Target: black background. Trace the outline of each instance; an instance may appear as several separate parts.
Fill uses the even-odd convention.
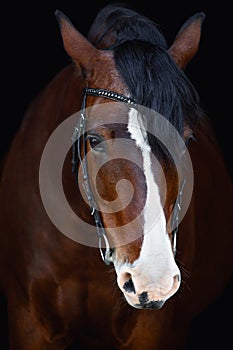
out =
[[[97,13],[107,1],[50,1],[25,1],[13,2],[9,1],[1,6],[1,56],[2,60],[1,73],[1,115],[0,124],[1,150],[0,157],[4,156],[29,104],[35,96],[51,79],[58,71],[68,64],[69,60],[63,48],[58,26],[54,13],[57,8],[67,15],[82,34],[86,35]],[[232,115],[231,106],[233,98],[229,93],[232,89],[231,85],[231,63],[229,57],[229,52],[232,42],[230,7],[223,2],[201,1],[143,1],[128,1],[137,11],[157,22],[170,45],[184,21],[197,12],[204,11],[206,15],[203,27],[199,52],[187,68],[186,73],[199,92],[202,106],[212,121],[218,139],[229,171],[232,175],[232,128],[231,123]],[[189,349],[214,349],[221,348],[231,341],[231,330],[232,305],[231,301],[233,288],[230,286],[222,296],[195,321],[190,338],[190,344]]]

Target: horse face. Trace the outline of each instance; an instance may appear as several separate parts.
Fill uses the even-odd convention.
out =
[[[166,167],[154,156],[146,133],[139,115],[135,109],[126,107],[116,102],[95,106],[88,113],[89,124],[95,127],[89,128],[86,136],[88,160],[88,170],[91,189],[99,208],[110,245],[113,249],[113,261],[117,277],[117,283],[129,304],[137,308],[159,308],[178,290],[180,283],[180,273],[175,261],[172,246],[172,237],[168,233],[168,222],[177,192],[177,179],[174,169],[166,163]],[[111,122],[118,119],[121,114],[121,124]]]
[[[160,308],[166,300],[178,290],[180,283],[180,272],[175,262],[168,225],[171,209],[175,201],[177,192],[177,179],[171,166],[163,166],[163,162],[156,161],[147,138],[145,130],[141,127],[142,123],[133,109],[128,109],[127,113],[119,107],[125,118],[121,126],[115,127],[109,119],[111,111],[100,126],[88,130],[87,137],[89,159],[88,164],[89,180],[96,200],[98,204],[110,244],[114,248],[113,261],[116,271],[118,284],[129,304],[137,308]],[[115,67],[114,60],[111,52],[98,50],[78,32],[67,18],[59,10],[56,14],[59,21],[63,41],[65,49],[85,78],[88,86],[116,91],[127,95],[127,90]],[[168,52],[180,68],[183,70],[198,50],[203,14],[198,14],[184,24]],[[89,99],[88,106],[100,103],[99,98],[95,98],[95,102]],[[120,133],[121,139],[131,141],[130,143],[116,142]],[[119,156],[115,157],[116,149]],[[98,174],[97,178],[92,174]]]

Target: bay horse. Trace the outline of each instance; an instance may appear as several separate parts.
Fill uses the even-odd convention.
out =
[[[65,50],[72,62],[54,77],[30,105],[5,159],[0,188],[0,288],[7,301],[9,340],[10,350],[65,350],[75,344],[77,349],[130,350],[168,350],[185,349],[191,321],[223,292],[232,275],[232,184],[207,116],[203,113],[196,90],[185,74],[185,68],[198,51],[204,14],[196,13],[184,23],[170,48],[155,23],[133,10],[121,5],[107,5],[98,14],[85,39],[62,12],[56,11]],[[59,191],[64,190],[63,197]]]

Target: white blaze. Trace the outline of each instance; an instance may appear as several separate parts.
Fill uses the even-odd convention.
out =
[[[136,290],[145,290],[146,286],[149,293],[148,285],[153,289],[155,284],[159,287],[161,291],[171,289],[173,282],[173,277],[180,273],[174,259],[169,238],[166,229],[166,221],[160,197],[158,185],[156,184],[152,170],[151,156],[152,154],[150,146],[148,142],[146,130],[143,127],[141,116],[133,107],[129,112],[128,130],[131,136],[131,139],[135,141],[136,145],[140,150],[142,154],[143,164],[143,169],[146,180],[147,190],[147,196],[143,214],[144,219],[143,230],[144,235],[143,242],[139,258],[132,264],[115,265],[117,274],[124,270],[125,268],[129,268],[135,285]]]

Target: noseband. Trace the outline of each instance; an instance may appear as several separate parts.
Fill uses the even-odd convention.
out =
[[[124,103],[128,105],[136,105],[136,101],[132,98],[109,90],[93,88],[84,88],[83,93],[84,97],[82,102],[80,118],[75,128],[72,138],[72,171],[75,175],[78,184],[78,167],[80,163],[83,179],[82,185],[89,204],[91,215],[93,216],[96,228],[101,256],[106,265],[108,265],[113,262],[112,256],[113,250],[109,244],[99,210],[92,191],[89,180],[86,153],[87,155],[86,142],[84,135],[86,130],[87,117],[86,110],[86,99],[88,95],[98,97],[103,97],[115,101]],[[173,248],[174,256],[176,252],[176,238],[178,230],[179,214],[181,210],[182,194],[185,181],[183,181],[173,210],[172,225],[175,227],[172,232]],[[105,252],[103,252],[102,241],[105,243]],[[83,159],[81,153],[81,149],[83,149]],[[81,135],[82,139],[82,145],[81,142]]]

